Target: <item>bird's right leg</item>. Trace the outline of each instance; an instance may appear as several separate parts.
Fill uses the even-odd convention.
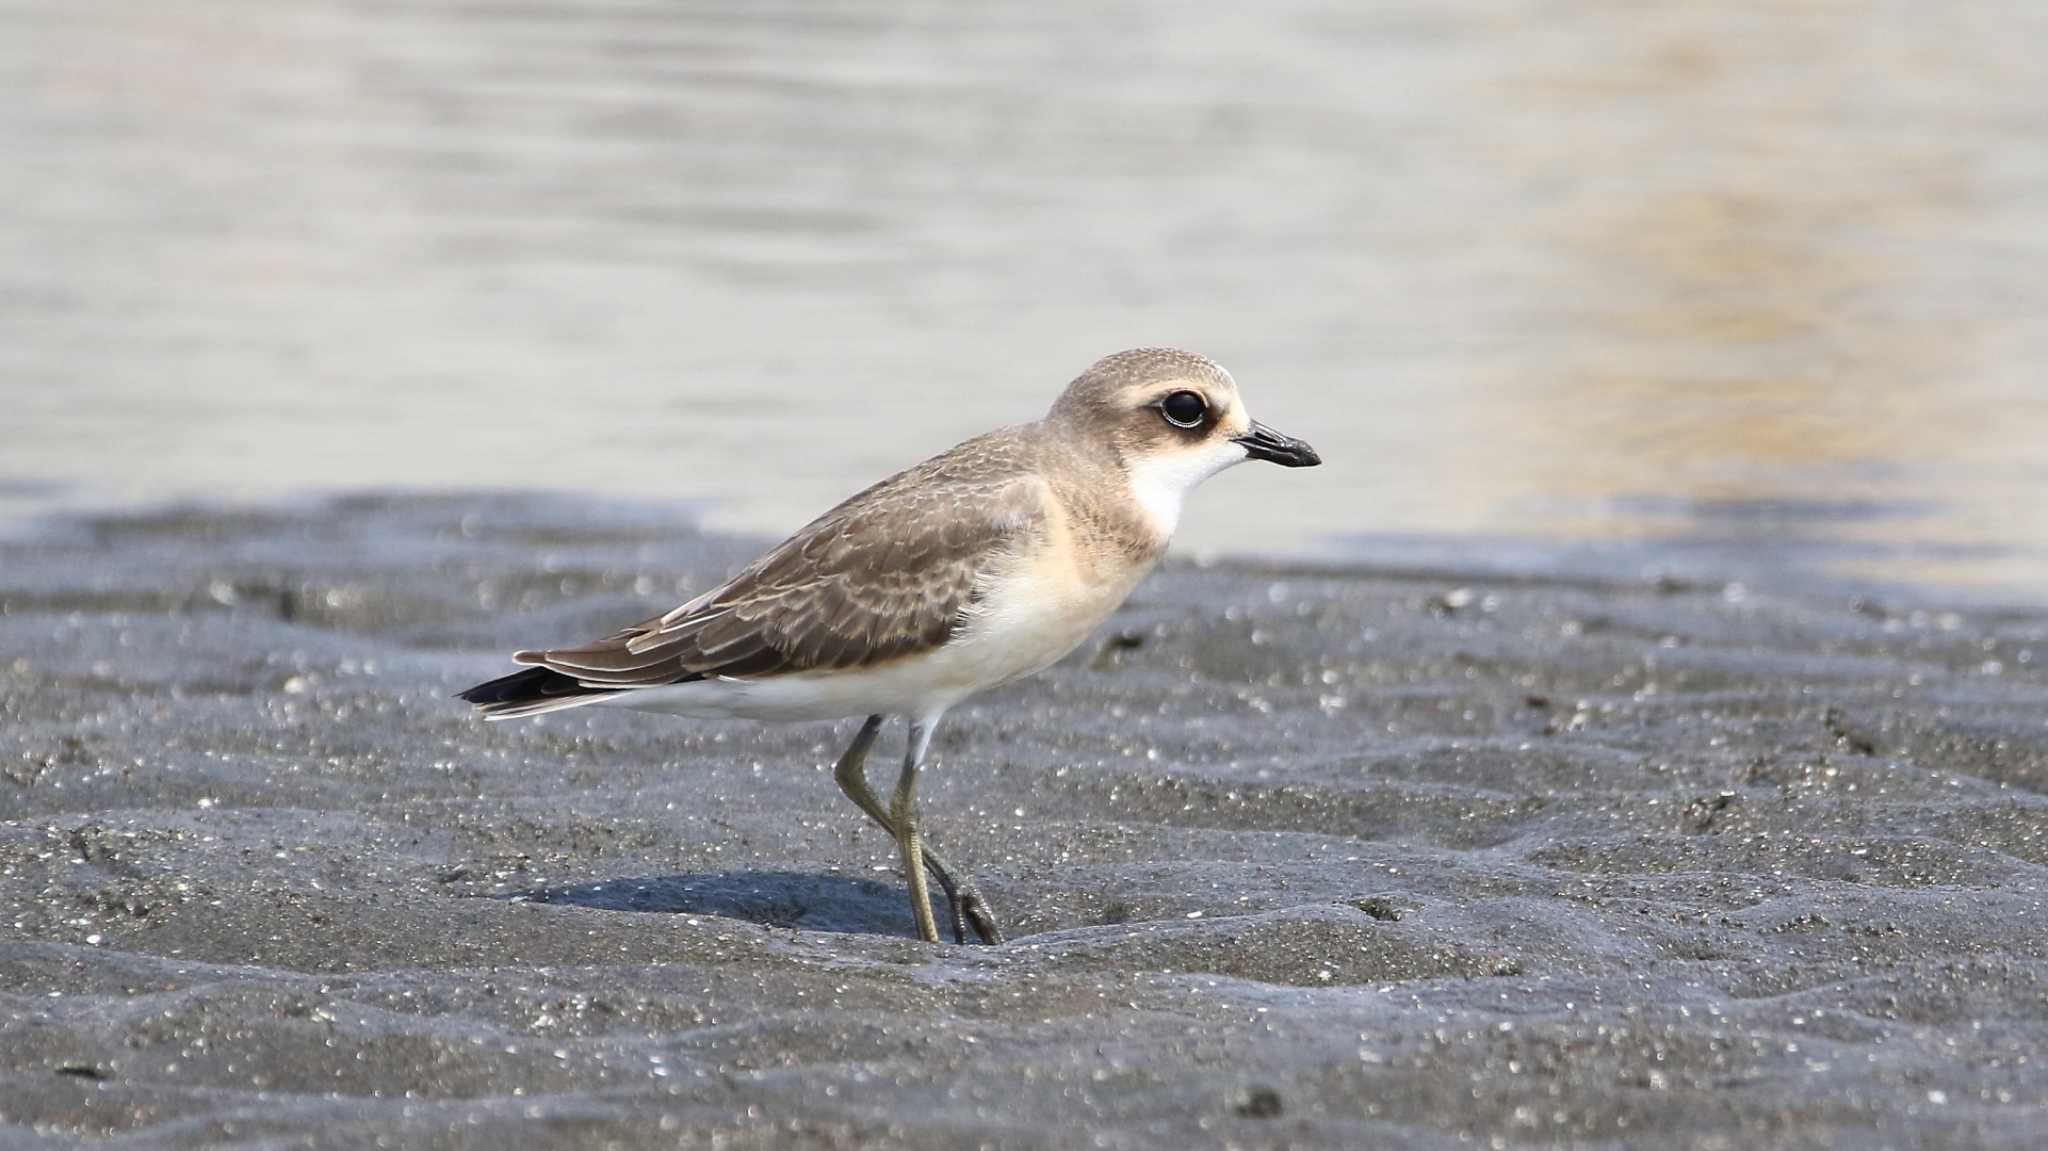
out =
[[[928,900],[920,819],[916,804],[915,785],[929,748],[933,724],[913,719],[910,723],[906,750],[894,792],[890,810],[904,870],[909,881],[911,907],[919,939],[928,943],[938,943],[937,931]]]
[[[935,850],[921,844],[922,860],[945,893],[956,943],[965,943],[966,928],[971,924],[978,938],[985,944],[999,944],[1004,940],[988,903],[970,877],[956,876],[954,870]],[[897,831],[887,809],[871,789],[865,770],[866,757],[885,719],[880,714],[867,719],[835,767],[835,779],[844,794],[850,799],[893,839],[897,838]]]

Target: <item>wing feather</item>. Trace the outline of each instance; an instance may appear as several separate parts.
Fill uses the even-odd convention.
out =
[[[983,573],[1006,556],[1015,537],[1045,522],[1050,492],[999,439],[986,437],[876,485],[835,508],[722,584],[669,612],[586,645],[515,654],[515,660],[568,675],[592,690],[643,688],[716,676],[746,678],[870,666],[936,648],[952,636],[971,604]]]

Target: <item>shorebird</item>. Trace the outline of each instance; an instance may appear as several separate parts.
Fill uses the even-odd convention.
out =
[[[1158,563],[1178,523],[1185,495],[1207,477],[1252,458],[1297,468],[1321,463],[1311,446],[1251,419],[1230,374],[1202,355],[1148,347],[1101,358],[1070,383],[1044,418],[973,438],[848,498],[724,582],[671,611],[584,645],[513,653],[528,668],[459,693],[490,719],[510,719],[587,705],[609,705],[702,718],[810,721],[866,716],[834,772],[841,791],[897,842],[919,938],[939,941],[925,874],[928,868],[945,895],[955,941],[965,943],[968,925],[984,944],[1003,940],[993,912],[973,881],[923,842],[914,789],[935,729],[949,710],[970,695],[1045,669],[1080,644]],[[893,714],[909,721],[906,749],[891,801],[886,807],[868,784],[865,760],[886,718]]]

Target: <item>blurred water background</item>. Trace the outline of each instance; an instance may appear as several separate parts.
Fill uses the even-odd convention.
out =
[[[718,527],[778,533],[879,475],[992,425],[1031,418],[1095,355],[1137,343],[1189,345],[1232,367],[1262,419],[1314,440],[1330,463],[1316,473],[1240,470],[1205,489],[1183,530],[1190,550],[1342,555],[1456,544],[1518,557],[1590,542],[1808,556],[1850,574],[2031,596],[2048,584],[2048,6],[2025,0],[1914,3],[1451,2],[1216,4],[693,3],[685,0],[0,0],[0,515],[177,499],[262,500],[353,489],[529,488],[691,504]]]

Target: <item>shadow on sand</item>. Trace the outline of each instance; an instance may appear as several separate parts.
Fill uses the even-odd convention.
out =
[[[751,922],[766,926],[841,933],[911,936],[914,932],[903,886],[841,875],[779,871],[733,871],[711,873],[622,878],[595,883],[514,891],[492,897],[511,901],[570,905],[601,910],[714,916]],[[945,908],[935,904],[935,913],[944,924]]]

